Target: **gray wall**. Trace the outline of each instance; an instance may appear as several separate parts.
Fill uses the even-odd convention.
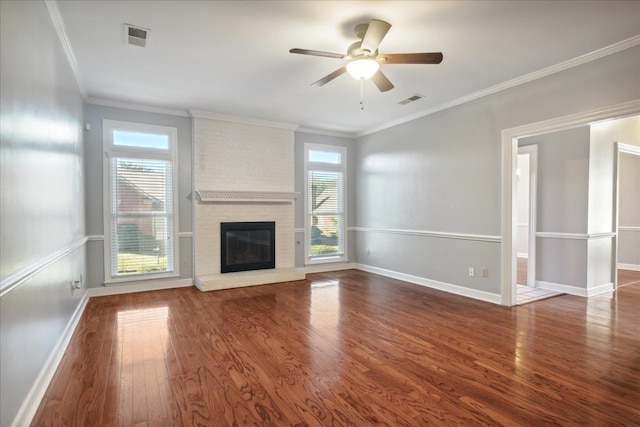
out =
[[[530,155],[528,154],[518,154],[517,167],[520,171],[519,178],[517,184],[518,225],[517,232],[517,246],[516,251],[519,257],[520,255],[528,256],[529,248],[529,213],[530,205]]]
[[[588,201],[589,163],[590,129],[588,125],[578,128],[532,137],[519,139],[519,146],[538,145],[537,218],[537,231],[546,232],[579,233],[586,233],[588,221],[587,215]]]
[[[565,234],[586,234],[588,227],[589,164],[590,148],[590,129],[588,125],[578,128],[520,139],[519,146],[538,145],[537,216],[537,232],[549,232]],[[586,287],[587,279],[587,240],[569,240],[560,238],[536,237],[536,280],[579,287]]]
[[[400,229],[496,236],[501,234],[501,130],[508,128],[612,105],[640,98],[640,47],[633,47],[622,52],[491,95],[385,130],[358,138],[356,148],[356,226],[377,229]],[[488,241],[456,240],[428,236],[376,231],[360,231],[357,238],[356,261],[363,264],[496,294],[500,294],[500,243]],[[490,268],[489,278],[467,276],[467,266]],[[376,251],[385,255],[376,257]]]
[[[104,281],[104,241],[99,239],[104,237],[103,210],[104,206],[103,187],[103,130],[102,123],[103,119],[172,127],[178,129],[178,142],[179,232],[192,232],[192,175],[191,171],[192,157],[192,127],[190,118],[89,104],[85,104],[85,121],[90,124],[92,130],[85,132],[87,175],[86,181],[87,189],[86,205],[87,217],[87,234],[99,238],[89,242],[87,251],[89,274],[87,282],[88,287],[100,287]],[[181,237],[179,247],[180,273],[181,278],[193,278],[192,257],[192,237]]]
[[[0,6],[0,85],[2,123],[0,141],[0,235],[0,268],[3,284],[16,283],[13,279],[24,279],[24,283],[0,298],[0,426],[7,426],[11,424],[82,300],[86,290],[82,289],[71,295],[70,282],[85,274],[85,248],[83,244],[31,276],[36,264],[83,241],[85,235],[83,146],[82,139],[82,98],[44,2],[17,2],[1,1]]]
[[[628,154],[621,154],[619,165],[619,227],[634,227],[634,230],[620,230],[618,244],[618,262],[635,266],[640,270],[640,156]]]
[[[355,189],[355,156],[354,143],[352,139],[339,137],[299,132],[295,132],[295,136],[294,159],[295,163],[294,174],[294,191],[300,193],[295,203],[296,253],[296,267],[303,267],[305,259],[304,250],[304,200],[305,189],[304,162],[304,144],[309,143],[330,145],[343,147],[347,147],[347,215],[346,222],[348,228],[354,226],[354,222],[357,196]],[[349,231],[347,236],[348,242],[348,260],[352,262],[355,260],[355,255],[356,245],[354,231]]]

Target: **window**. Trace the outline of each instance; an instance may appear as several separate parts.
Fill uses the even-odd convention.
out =
[[[346,261],[346,211],[345,207],[346,195],[346,148],[340,147],[312,144],[305,144],[305,217],[306,259],[307,263]]]
[[[178,276],[174,260],[178,259],[177,252],[177,183],[175,167],[177,163],[177,128],[146,125],[133,123],[103,120],[105,163],[104,193],[105,197],[105,276],[107,282],[133,280],[145,278]]]

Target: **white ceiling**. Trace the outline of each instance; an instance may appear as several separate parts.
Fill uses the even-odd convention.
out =
[[[450,105],[468,96],[626,40],[626,45],[640,43],[640,1],[107,1],[76,1],[58,0],[57,4],[79,72],[81,83],[89,97],[164,108],[202,111],[298,125],[302,127],[354,135],[361,134]],[[359,108],[360,84],[346,74],[318,89],[310,84],[344,65],[345,60],[289,54],[293,47],[341,53],[354,41],[353,27],[372,18],[384,20],[393,25],[379,48],[381,53],[425,52],[442,51],[445,59],[438,65],[383,65],[383,70],[396,88],[381,94],[370,81],[364,84],[364,111]],[[125,44],[125,22],[150,29],[147,47],[142,48]],[[398,105],[400,101],[416,94],[425,95],[423,99],[407,105]]]

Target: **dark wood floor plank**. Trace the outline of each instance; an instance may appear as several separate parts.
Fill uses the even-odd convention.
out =
[[[191,287],[91,299],[32,425],[172,426],[176,425],[259,426],[586,425],[640,425],[640,282],[627,284],[614,293],[585,299],[566,295],[511,308],[476,301],[360,271],[348,271],[312,274],[304,281],[203,293]],[[622,275],[625,281],[632,281],[634,276]]]

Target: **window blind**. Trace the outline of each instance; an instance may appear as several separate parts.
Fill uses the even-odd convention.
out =
[[[309,257],[335,255],[344,255],[344,179],[343,172],[315,170],[308,170],[308,187],[307,192],[308,196],[309,228],[309,238],[308,253]]]
[[[174,258],[172,238],[173,223],[172,162],[168,160],[160,160],[118,157],[110,157],[110,178],[111,264],[112,276],[165,272],[172,271],[174,267]]]

